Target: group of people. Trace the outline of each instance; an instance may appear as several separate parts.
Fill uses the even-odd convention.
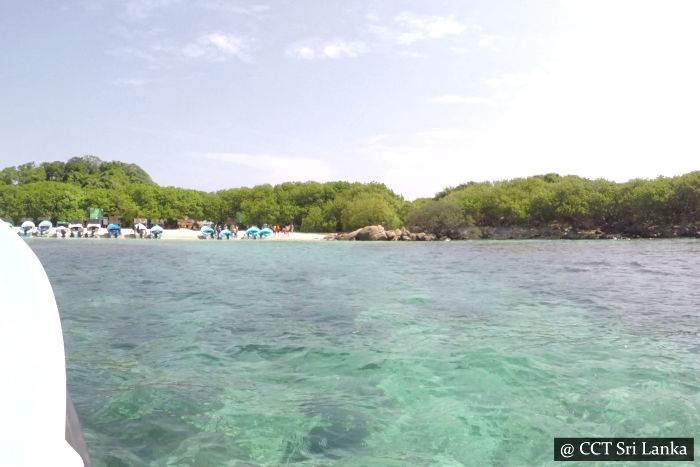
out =
[[[213,227],[215,234],[216,238],[221,239],[222,237],[231,238],[237,238],[239,230],[238,225],[234,225],[231,229],[228,224],[223,226],[218,224]]]
[[[273,231],[273,236],[276,237],[283,235],[288,236],[292,233],[294,232],[293,226],[294,225],[290,223],[283,226],[283,227],[279,225],[274,225],[269,228]]]

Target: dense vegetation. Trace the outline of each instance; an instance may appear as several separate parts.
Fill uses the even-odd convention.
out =
[[[440,234],[445,234],[458,229],[476,226],[540,226],[555,223],[582,229],[600,228],[606,231],[629,233],[642,233],[645,228],[654,225],[697,224],[700,211],[700,170],[672,178],[660,177],[654,180],[635,179],[624,183],[616,183],[600,179],[590,180],[574,176],[561,176],[552,174],[515,179],[507,181],[478,183],[472,182],[440,192],[432,199],[416,200],[404,221],[409,228]]]
[[[316,183],[288,183],[232,189],[211,193],[156,185],[146,173],[136,165],[117,162],[105,162],[93,156],[72,158],[67,162],[28,163],[0,171],[0,216],[17,222],[24,217],[48,217],[55,221],[86,218],[89,209],[95,207],[121,219],[124,226],[130,226],[134,218],[163,219],[172,227],[177,219],[187,217],[197,220],[207,219],[219,223],[232,223],[237,220],[244,226],[255,224],[285,224],[291,221],[299,231],[326,231],[351,230],[370,224],[382,224],[389,228],[399,228],[410,204],[380,183],[361,184],[344,182]]]
[[[71,158],[68,162],[28,163],[0,171],[0,216],[17,222],[24,217],[49,217],[55,221],[85,218],[89,208],[96,207],[122,219],[125,226],[129,226],[134,218],[164,219],[172,226],[177,218],[208,219],[218,223],[231,223],[238,219],[241,225],[294,223],[296,229],[303,231],[348,231],[367,225],[383,224],[385,228],[397,228],[404,225],[413,230],[448,236],[461,229],[472,229],[481,226],[539,226],[557,223],[585,229],[599,228],[613,231],[634,233],[652,225],[697,224],[700,210],[700,170],[672,178],[660,177],[654,180],[633,180],[621,183],[552,174],[497,182],[469,183],[445,190],[432,198],[408,202],[380,183],[316,182],[297,182],[224,190],[213,193],[159,186],[137,165],[118,162],[105,162],[93,156]]]

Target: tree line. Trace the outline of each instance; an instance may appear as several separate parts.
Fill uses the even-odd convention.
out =
[[[591,180],[574,176],[564,176],[549,174],[496,182],[472,182],[442,191],[431,199],[415,200],[405,220],[406,225],[410,228],[447,236],[454,230],[476,226],[542,226],[554,224],[566,225],[581,229],[601,229],[605,231],[635,234],[642,234],[647,227],[658,225],[693,225],[698,223],[700,211],[700,170],[676,177],[659,177],[653,180],[635,179],[622,183],[617,183],[601,179]]]
[[[121,218],[124,226],[130,226],[133,218],[165,219],[168,226],[174,226],[177,219],[188,217],[197,220],[207,219],[217,223],[249,225],[294,223],[296,230],[324,232],[349,231],[368,225],[383,225],[387,230],[402,227],[447,236],[460,229],[482,226],[540,226],[558,223],[586,229],[598,228],[633,234],[651,225],[697,224],[700,203],[700,170],[676,177],[661,177],[651,180],[637,179],[622,183],[551,174],[494,182],[472,182],[446,189],[432,197],[408,202],[381,183],[317,182],[296,182],[221,190],[213,193],[157,185],[146,172],[135,164],[102,161],[95,156],[74,157],[66,162],[27,163],[0,171],[0,216],[17,222],[22,218],[48,217],[55,221],[86,218],[89,208],[100,208],[110,215]]]
[[[50,217],[54,222],[73,219],[85,219],[90,208],[100,208],[107,214],[121,218],[123,226],[129,227],[135,218],[162,219],[172,228],[178,219],[189,217],[196,220],[206,219],[221,224],[239,223],[244,226],[252,225],[293,223],[296,229],[302,231],[329,231],[352,230],[369,224],[381,224],[389,228],[399,228],[411,204],[380,183],[318,182],[290,182],[273,186],[269,184],[224,190],[213,193],[170,187],[161,187],[154,183],[148,174],[136,165],[119,162],[105,162],[94,156],[74,157],[67,162],[27,163],[0,171],[0,216],[18,222],[22,218]]]

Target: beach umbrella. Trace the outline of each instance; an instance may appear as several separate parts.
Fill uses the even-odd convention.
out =
[[[25,230],[32,229],[36,226],[35,225],[32,221],[26,221],[21,224],[21,228]]]
[[[53,227],[52,223],[48,220],[42,220],[44,221],[40,222],[38,227],[41,229],[49,229]]]
[[[204,238],[211,237],[213,237],[214,233],[214,229],[208,226],[203,226],[200,230],[201,233]]]
[[[257,236],[259,234],[260,230],[257,226],[253,226],[251,227],[245,231],[245,235],[249,237],[253,236]]]
[[[262,237],[266,237],[272,234],[274,232],[269,228],[265,228],[259,231],[259,235]]]
[[[109,230],[121,230],[121,227],[119,225],[115,224],[109,224],[107,228]]]
[[[161,232],[163,231],[163,227],[159,226],[160,225],[156,225],[151,228],[151,232]]]
[[[144,224],[140,223],[138,223],[134,226],[134,230],[138,229],[142,230],[146,230],[147,228]]]
[[[5,221],[7,225],[11,228],[13,228],[14,227],[12,223],[8,221]]]

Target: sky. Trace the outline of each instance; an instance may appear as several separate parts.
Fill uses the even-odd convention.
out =
[[[680,175],[700,168],[700,1],[593,0],[582,1],[304,0],[275,1],[181,0],[38,0],[4,2],[0,19],[0,167],[87,155],[141,165],[158,184],[208,191],[286,181],[380,181],[407,199],[431,196],[445,188],[470,181],[500,180],[554,172],[619,181]]]

